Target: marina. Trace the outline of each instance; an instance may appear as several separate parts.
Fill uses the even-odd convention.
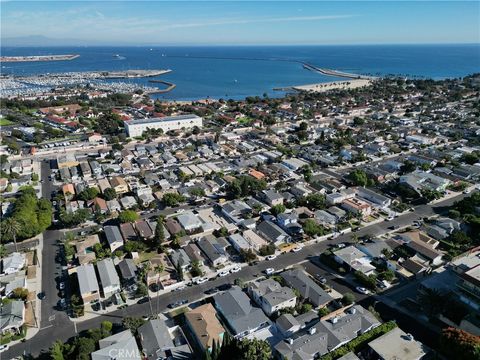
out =
[[[132,82],[114,81],[123,79],[128,80],[157,77],[171,72],[171,69],[145,70],[135,69],[137,70],[113,71],[99,71],[77,72],[51,73],[25,76],[5,75],[0,76],[0,91],[2,96],[10,97],[12,96],[41,94],[49,91],[53,88],[95,88],[101,90],[117,92],[133,92],[137,90],[141,90],[151,94],[164,93],[168,92],[175,88],[175,84],[158,80],[150,80],[150,82],[155,82],[167,85],[167,89],[161,89]]]

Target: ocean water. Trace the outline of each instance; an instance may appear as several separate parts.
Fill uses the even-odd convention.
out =
[[[362,74],[385,75],[397,75],[438,79],[460,77],[480,71],[480,44],[468,45],[391,45],[347,46],[238,46],[204,47],[63,47],[1,48],[1,55],[6,56],[63,54],[80,54],[79,58],[70,61],[42,62],[2,63],[1,74],[31,75],[35,74],[79,71],[143,69],[171,69],[172,72],[158,78],[178,85],[173,91],[157,96],[166,99],[187,100],[209,98],[232,98],[237,99],[266,93],[270,96],[279,96],[284,93],[272,90],[276,88],[339,80],[334,77],[326,76],[303,69],[301,62],[305,62],[321,67]],[[153,86],[147,79],[135,79],[123,80]]]

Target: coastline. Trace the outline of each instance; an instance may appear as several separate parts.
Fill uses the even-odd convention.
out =
[[[77,54],[67,54],[65,55],[42,55],[20,56],[0,56],[0,62],[12,63],[13,62],[35,62],[58,61],[68,61],[73,60],[81,56]]]

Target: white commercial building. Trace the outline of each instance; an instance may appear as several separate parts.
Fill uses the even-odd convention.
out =
[[[148,118],[125,121],[125,127],[128,137],[135,137],[140,136],[148,129],[161,129],[165,132],[172,130],[178,130],[183,128],[188,129],[192,128],[196,126],[201,128],[203,124],[203,118],[192,114],[190,115],[184,115],[156,118]]]

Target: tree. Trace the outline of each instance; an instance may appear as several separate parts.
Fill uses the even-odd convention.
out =
[[[154,236],[154,240],[156,245],[158,249],[162,249],[162,243],[163,243],[165,239],[165,235],[163,221],[163,217],[159,216],[156,223]]]
[[[20,223],[14,218],[12,216],[1,222],[2,231],[3,235],[13,240],[15,247],[15,251],[18,251],[17,241],[17,235],[19,232],[21,228],[20,227]]]
[[[266,189],[267,183],[263,180],[258,180],[250,176],[242,175],[237,178],[229,184],[227,191],[231,197],[236,198],[252,195],[262,190]]]
[[[194,197],[197,198],[204,197],[205,195],[205,190],[202,188],[198,187],[194,187],[190,189],[189,190],[189,194]]]
[[[28,295],[28,290],[24,288],[18,287],[19,288],[15,288],[12,293],[13,297],[13,298],[20,299],[24,301],[27,299]]]
[[[58,340],[54,342],[50,350],[50,356],[51,360],[63,360],[65,359],[63,353],[63,343],[59,340]]]
[[[271,207],[270,212],[275,216],[280,215],[278,214],[284,213],[286,209],[285,205],[281,204],[278,204]]]
[[[178,278],[181,282],[182,281],[184,280],[183,263],[181,260],[179,260],[176,266],[176,267]]]
[[[259,254],[262,256],[274,255],[276,248],[274,244],[263,245],[259,250]]]
[[[139,327],[143,325],[146,321],[141,318],[133,317],[125,317],[124,319],[123,317],[122,323],[123,327],[130,330],[132,333],[136,334]]]
[[[200,262],[198,260],[194,260],[193,262],[192,260],[190,272],[192,276],[192,277],[196,277],[201,276],[203,275],[203,271],[202,271]]]
[[[298,200],[298,206],[305,206],[309,208],[311,210],[317,210],[324,209],[326,206],[326,201],[325,196],[319,193],[313,193],[315,194],[310,194]]]
[[[120,213],[118,217],[119,221],[122,223],[134,222],[139,219],[139,216],[137,212],[133,210],[125,210],[121,212]]]
[[[90,188],[85,189],[81,192],[78,194],[78,198],[84,201],[92,200],[99,195],[99,191],[97,188],[93,187],[88,187]]]
[[[175,193],[167,193],[163,195],[162,200],[165,206],[170,207],[174,207],[181,203],[185,201],[185,199],[182,195]]]
[[[353,185],[360,186],[367,186],[369,183],[367,175],[364,171],[360,169],[356,169],[349,173],[347,177]]]
[[[118,134],[123,131],[123,123],[118,115],[111,112],[108,112],[98,117],[95,123],[94,128],[95,131],[103,135],[103,134],[110,135],[114,135]]]
[[[148,290],[146,285],[142,282],[138,282],[137,285],[136,296],[139,297],[143,297],[147,295],[148,294]]]
[[[320,236],[324,235],[325,233],[325,228],[321,225],[317,223],[314,219],[308,219],[304,222],[303,227],[304,233],[311,237]]]
[[[116,192],[114,188],[106,188],[103,194],[105,200],[109,201],[115,199],[117,196]]]
[[[428,316],[432,317],[442,312],[446,299],[445,295],[437,289],[426,288],[419,292],[418,300],[424,310],[427,312]]]
[[[439,343],[441,352],[445,354],[449,359],[478,360],[480,357],[480,336],[477,336],[460,329],[450,327],[443,330],[441,336]]]
[[[248,250],[241,249],[240,254],[245,262],[249,263],[255,261],[257,258],[257,256],[253,250],[249,248]]]
[[[341,300],[344,305],[349,305],[355,302],[355,297],[352,293],[348,293],[348,292],[343,295],[342,300]]]

